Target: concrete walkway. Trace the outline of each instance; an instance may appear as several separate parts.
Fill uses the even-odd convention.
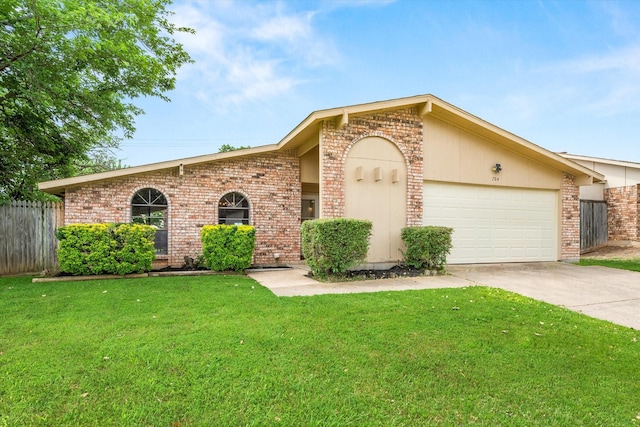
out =
[[[640,330],[640,273],[594,266],[585,267],[564,263],[553,262],[547,263],[499,264],[454,266],[448,266],[449,275],[334,283],[322,283],[306,277],[307,271],[303,266],[297,266],[291,269],[279,269],[268,271],[248,271],[249,276],[268,288],[277,296],[306,296],[324,294],[336,294],[387,291],[413,290],[439,288],[455,288],[480,285],[499,288],[556,305],[562,306],[601,319]]]
[[[452,275],[408,278],[386,279],[332,283],[319,282],[306,276],[309,271],[303,266],[296,266],[291,269],[278,269],[263,271],[249,271],[248,275],[255,280],[272,291],[276,296],[307,296],[325,294],[361,293],[366,292],[413,290],[435,288],[449,288],[470,286],[470,282]]]

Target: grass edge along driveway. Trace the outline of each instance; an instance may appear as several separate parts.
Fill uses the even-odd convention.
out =
[[[0,426],[42,425],[135,426],[281,425],[286,426],[545,425],[640,425],[639,341],[637,331],[497,289],[483,287],[286,298],[278,298],[249,278],[236,275],[76,282],[31,283],[29,278],[0,278]]]
[[[585,258],[579,261],[579,265],[587,266],[591,266],[595,265],[632,271],[640,272],[640,259],[633,258],[629,259],[618,258],[608,259],[595,259]]]

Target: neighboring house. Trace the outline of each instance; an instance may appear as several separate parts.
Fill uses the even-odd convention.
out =
[[[640,163],[628,162],[563,153],[559,154],[564,157],[591,169],[605,176],[607,181],[580,187],[580,200],[605,201],[607,206],[608,239],[616,241],[640,241]]]
[[[255,264],[262,265],[300,261],[300,224],[303,219],[344,217],[369,219],[374,223],[368,263],[387,263],[402,260],[401,227],[438,224],[455,228],[449,263],[475,263],[574,260],[580,257],[578,187],[604,181],[603,175],[501,129],[431,95],[417,96],[313,112],[277,144],[178,160],[41,183],[41,190],[64,197],[66,223],[118,222],[147,222],[159,229],[156,245],[160,264],[182,266],[185,256],[193,257],[201,252],[200,233],[202,225],[220,223],[246,223],[256,226]]]

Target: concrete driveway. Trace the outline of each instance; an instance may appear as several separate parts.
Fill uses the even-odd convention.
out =
[[[307,277],[305,268],[281,269],[270,271],[260,271],[248,272],[250,276],[279,296],[298,296],[337,293],[348,293],[462,287],[479,285],[499,288],[556,305],[563,306],[590,316],[640,330],[640,273],[595,266],[580,266],[557,262],[544,263],[500,264],[448,266],[448,276],[440,276],[392,279],[338,283],[321,283]]]
[[[450,273],[476,284],[504,289],[542,301],[561,306],[598,318],[640,330],[640,273],[597,266],[580,266],[564,263],[530,263],[524,264],[480,265],[476,266],[451,266]]]

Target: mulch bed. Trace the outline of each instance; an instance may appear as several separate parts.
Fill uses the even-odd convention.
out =
[[[436,275],[439,273],[434,270],[430,270],[416,269],[399,265],[385,270],[376,270],[372,269],[362,270],[356,270],[350,271],[339,277],[332,277],[332,279],[337,279],[342,281],[370,280],[400,278],[416,277]],[[309,277],[314,278],[310,272]]]
[[[147,273],[122,276],[112,275],[88,276],[74,276],[70,274],[57,272],[53,277],[39,278],[32,279],[34,282],[38,281],[80,280],[110,279],[115,278],[135,278],[146,277],[192,275],[241,274],[241,273],[228,271],[224,272],[214,272],[205,268],[199,267],[191,267],[184,266],[180,268],[167,267]],[[415,277],[436,275],[441,273],[435,270],[428,270],[416,269],[398,265],[386,270],[369,269],[349,271],[343,275],[338,277],[331,277],[330,280],[335,281],[348,281],[371,280]],[[252,267],[250,270],[254,271],[280,269],[291,269],[289,266],[277,265],[279,266],[266,266]],[[310,273],[307,276],[311,278],[318,279]]]

